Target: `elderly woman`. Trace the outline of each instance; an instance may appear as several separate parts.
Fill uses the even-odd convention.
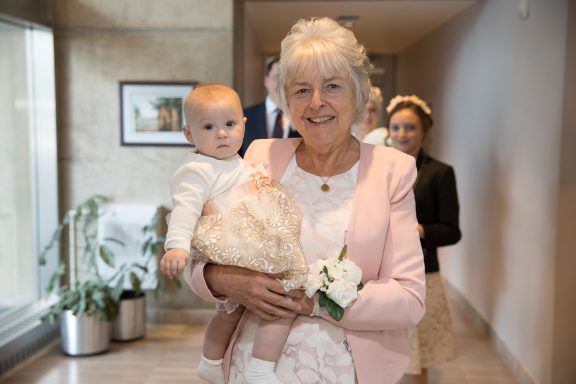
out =
[[[266,164],[269,175],[280,183],[300,206],[303,213],[300,241],[309,264],[338,254],[343,246],[347,245],[348,257],[362,269],[364,286],[353,303],[347,307],[340,321],[333,320],[318,304],[317,296],[309,300],[300,289],[285,293],[277,278],[243,268],[200,263],[191,264],[184,275],[195,292],[207,301],[236,300],[247,308],[228,349],[224,366],[229,383],[242,383],[248,366],[256,327],[261,319],[270,320],[283,317],[296,317],[281,356],[275,367],[276,376],[284,383],[397,383],[410,361],[410,351],[406,336],[406,328],[416,325],[424,313],[425,287],[424,268],[418,234],[412,186],[416,178],[415,158],[390,148],[362,144],[351,135],[351,127],[361,116],[368,100],[369,86],[368,71],[369,63],[364,49],[351,32],[329,18],[298,21],[282,42],[278,86],[280,100],[302,138],[253,141],[244,158],[252,164]]]
[[[353,134],[358,140],[366,143],[378,145],[383,145],[388,133],[387,128],[377,128],[380,120],[383,107],[383,99],[381,91],[379,87],[371,86],[370,88],[369,99],[363,117],[358,123],[353,125]]]

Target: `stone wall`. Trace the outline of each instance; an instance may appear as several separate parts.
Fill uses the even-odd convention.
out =
[[[232,52],[232,0],[168,0],[164,1],[146,0],[57,0],[53,5],[56,63],[60,206],[62,212],[96,194],[108,195],[117,203],[132,203],[171,206],[169,183],[172,173],[184,159],[188,150],[184,147],[146,146],[120,146],[120,114],[119,81],[180,81],[219,82],[232,86],[233,67]],[[195,299],[188,289],[167,294],[160,304],[176,308],[180,306],[189,307]]]

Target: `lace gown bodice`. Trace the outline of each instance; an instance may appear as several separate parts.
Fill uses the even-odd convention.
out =
[[[339,253],[345,241],[345,232],[348,225],[358,172],[358,163],[345,173],[333,176],[328,181],[330,192],[323,192],[320,188],[323,182],[319,176],[310,174],[298,168],[293,157],[280,183],[298,205],[303,213],[300,242],[308,263]],[[354,384],[356,380],[352,356],[349,350],[344,329],[319,317],[298,316],[294,323],[282,354],[276,366],[276,374],[283,383],[293,384],[302,383],[331,383]],[[244,367],[248,364],[258,321],[253,315],[245,322],[233,351],[230,370],[229,383],[242,383]]]
[[[196,226],[192,240],[191,258],[223,265],[232,265],[272,274],[283,273],[284,277],[281,281],[286,290],[301,288],[307,277],[307,265],[299,240],[302,213],[300,209],[281,187],[274,185],[267,176],[255,172],[254,176],[246,182],[229,190],[223,194],[212,199],[204,205],[204,211]]]

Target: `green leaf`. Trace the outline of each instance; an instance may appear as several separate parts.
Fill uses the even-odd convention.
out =
[[[113,267],[115,266],[114,259],[114,254],[109,248],[104,245],[100,245],[100,257],[104,262],[107,266]]]
[[[140,293],[141,289],[141,281],[139,277],[133,272],[131,272],[130,275],[131,284],[134,291],[137,295]]]
[[[143,244],[141,248],[141,252],[144,254],[146,254],[147,253],[153,239],[150,237],[146,239],[146,240]]]
[[[320,307],[326,307],[326,304],[329,299],[328,298],[326,295],[326,293],[322,291],[319,291],[319,303]]]
[[[340,321],[342,318],[344,314],[344,309],[339,305],[329,299],[329,300],[326,305],[326,309],[333,319]]]
[[[135,264],[134,267],[140,270],[145,273],[148,273],[148,268],[144,265],[139,264]]]
[[[319,303],[320,307],[324,307],[327,311],[330,316],[337,321],[341,320],[344,314],[344,310],[342,307],[326,296],[326,293],[322,291],[319,291]]]
[[[347,245],[344,245],[339,255],[338,259],[341,263],[346,257],[347,253]]]
[[[118,280],[112,291],[112,296],[114,300],[115,301],[119,301],[122,293],[123,291],[125,277],[122,275]]]
[[[111,237],[107,237],[102,240],[105,241],[112,242],[123,247],[125,247],[125,243],[122,241],[118,239]]]
[[[59,281],[60,277],[64,275],[65,271],[65,265],[62,263],[60,263],[57,268],[51,276],[47,287],[47,292],[50,293],[53,291]]]
[[[364,286],[364,284],[363,283],[359,283],[357,286],[357,291],[360,291]]]

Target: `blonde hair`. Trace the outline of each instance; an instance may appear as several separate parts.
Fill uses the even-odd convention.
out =
[[[207,83],[203,84],[200,84],[190,91],[186,97],[184,103],[184,111],[185,123],[189,126],[191,118],[193,115],[193,110],[200,98],[212,101],[218,100],[220,98],[225,95],[232,96],[237,101],[240,108],[242,108],[240,98],[235,90],[223,84],[217,83]]]
[[[370,103],[372,103],[380,112],[383,108],[383,98],[380,87],[372,86],[370,87],[369,102]]]
[[[354,85],[354,93],[356,97],[356,107],[357,113],[355,121],[360,119],[368,101],[370,87],[369,72],[370,64],[364,48],[356,39],[351,31],[341,26],[334,20],[325,17],[323,18],[314,18],[307,20],[301,19],[293,26],[287,36],[282,40],[277,86],[279,100],[284,110],[288,110],[285,90],[285,86],[294,80],[296,74],[300,71],[312,72],[316,71],[322,74],[337,74],[349,77]]]

